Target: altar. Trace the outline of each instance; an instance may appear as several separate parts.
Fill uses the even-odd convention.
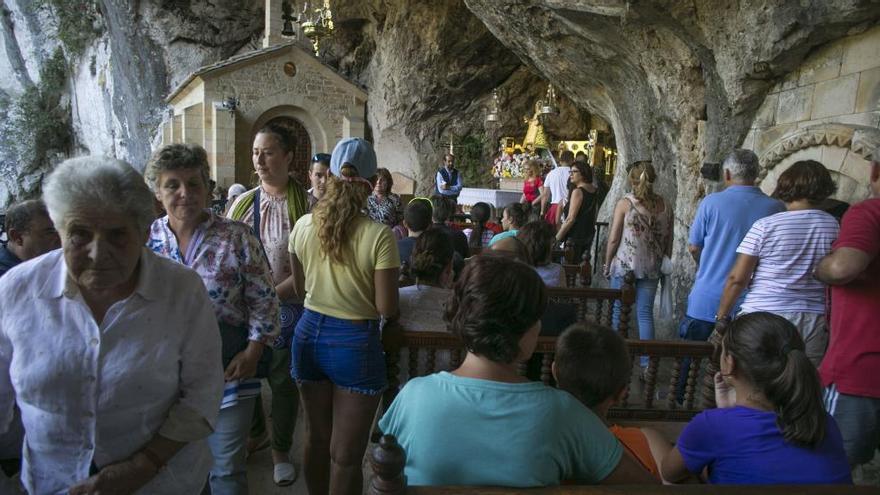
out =
[[[502,209],[513,203],[518,203],[522,195],[521,191],[515,191],[495,189],[463,188],[458,198],[458,204],[462,206],[465,211],[469,210],[473,205],[479,202],[487,203],[493,206],[496,210],[499,216]]]

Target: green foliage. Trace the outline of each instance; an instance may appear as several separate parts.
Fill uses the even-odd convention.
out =
[[[36,0],[34,5],[38,8],[48,8],[56,15],[58,37],[68,52],[71,58],[81,55],[92,41],[96,38],[100,31],[96,26],[100,26],[100,11],[96,0]]]
[[[455,143],[456,166],[461,171],[464,187],[483,188],[492,188],[494,181],[490,165],[484,154],[485,147],[485,135],[469,135],[461,138]]]
[[[46,61],[41,69],[40,84],[26,89],[20,96],[13,98],[5,98],[4,104],[7,117],[0,126],[0,147],[12,155],[8,157],[18,163],[18,169],[24,173],[47,167],[49,157],[56,153],[68,154],[72,141],[72,132],[70,126],[70,107],[64,104],[63,96],[67,81],[67,65],[62,50],[58,49],[50,59]]]

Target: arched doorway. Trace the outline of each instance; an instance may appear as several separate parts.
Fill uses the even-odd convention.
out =
[[[309,188],[310,184],[308,176],[308,171],[311,155],[311,139],[309,134],[305,127],[298,119],[287,116],[279,116],[268,121],[267,124],[276,124],[288,129],[294,137],[296,144],[294,152],[293,162],[291,166],[290,175],[300,182],[304,187]]]

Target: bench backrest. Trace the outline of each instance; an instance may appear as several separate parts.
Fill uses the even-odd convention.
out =
[[[651,341],[627,340],[628,349],[634,363],[629,390],[621,403],[609,411],[609,418],[642,421],[687,421],[704,408],[714,407],[714,385],[706,374],[711,369],[706,365],[713,355],[714,346],[704,342],[678,341]],[[388,409],[405,380],[439,371],[449,371],[458,367],[466,354],[458,338],[446,332],[414,332],[387,328],[385,342],[386,370],[389,387],[384,396],[384,408]],[[535,351],[539,366],[535,378],[550,386],[555,386],[551,371],[557,337],[539,337]],[[648,356],[648,367],[643,377],[639,372],[638,356]],[[527,364],[522,364],[519,371],[522,376],[528,376]],[[401,351],[407,349],[407,362],[401,362]],[[438,366],[438,356],[442,356],[443,366]]]

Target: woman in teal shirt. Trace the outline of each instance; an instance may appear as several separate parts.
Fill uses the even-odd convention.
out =
[[[541,327],[540,320],[548,301],[544,283],[530,266],[498,256],[484,255],[470,260],[456,285],[445,316],[450,331],[460,338],[468,352],[462,366],[451,372],[442,372],[409,381],[380,422],[381,431],[396,436],[408,455],[405,471],[409,485],[488,485],[522,487],[557,485],[563,480],[575,480],[587,483],[653,483],[653,479],[626,454],[618,442],[598,418],[569,394],[526,379],[517,373],[517,364],[528,360],[534,350]]]

